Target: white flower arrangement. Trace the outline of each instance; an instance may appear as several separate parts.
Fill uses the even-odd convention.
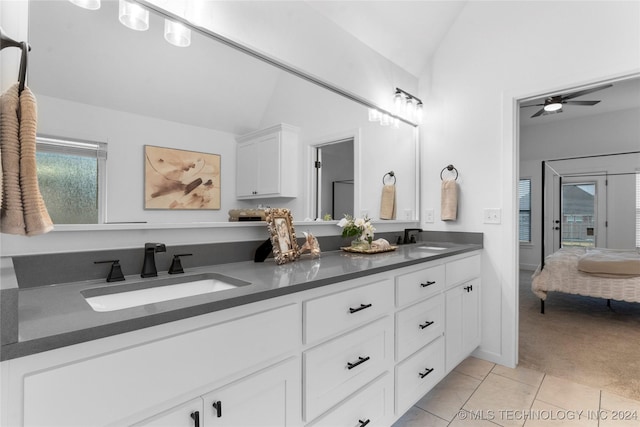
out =
[[[371,221],[368,217],[360,218],[354,218],[349,215],[345,215],[345,217],[339,221],[337,225],[343,228],[342,233],[342,237],[352,237],[362,241],[366,241],[370,244],[373,240],[375,229],[372,225]]]

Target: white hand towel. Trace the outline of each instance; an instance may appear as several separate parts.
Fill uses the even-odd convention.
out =
[[[381,200],[380,219],[386,219],[391,220],[395,219],[396,215],[396,206],[395,185],[384,185],[382,192]]]
[[[441,188],[441,220],[445,221],[456,220],[457,216],[457,202],[458,198],[457,193],[457,185],[456,180],[450,179],[452,180],[443,180]]]

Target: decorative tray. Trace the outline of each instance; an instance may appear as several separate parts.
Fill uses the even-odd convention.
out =
[[[375,248],[366,249],[349,246],[350,247],[340,247],[343,251],[355,253],[372,254],[387,252],[394,251],[396,250],[398,246],[391,245],[390,247],[382,249],[373,249]]]

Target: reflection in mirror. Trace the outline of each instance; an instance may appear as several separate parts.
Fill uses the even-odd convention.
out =
[[[354,216],[354,175],[353,171],[354,157],[354,143],[353,138],[341,140],[321,145],[315,147],[316,157],[316,189],[317,193],[316,202],[316,218],[339,220],[346,215]]]
[[[228,221],[228,210],[250,208],[262,205],[290,209],[296,221],[317,217],[312,147],[334,141],[334,135],[353,135],[353,185],[352,210],[355,215],[367,210],[375,220],[380,204],[381,178],[389,169],[398,171],[397,205],[405,220],[406,211],[417,216],[417,130],[409,124],[384,127],[368,121],[367,107],[219,42],[197,31],[192,32],[191,46],[184,48],[175,47],[163,39],[164,18],[152,10],[148,32],[132,31],[118,22],[117,2],[102,2],[101,10],[93,11],[79,8],[67,1],[30,0],[29,41],[33,48],[30,56],[29,83],[38,100],[39,117],[38,132],[43,135],[108,143],[106,221],[111,222],[184,223]],[[143,206],[144,144],[221,155],[221,208],[217,210],[187,211],[173,210],[145,210]],[[299,127],[297,160],[278,165],[293,171],[298,181],[297,197],[249,200],[237,200],[236,195],[236,137],[281,123]],[[320,206],[324,214],[329,205],[324,200]]]

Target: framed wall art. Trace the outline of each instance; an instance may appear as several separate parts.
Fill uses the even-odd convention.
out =
[[[293,261],[299,257],[299,250],[293,225],[293,219],[289,209],[270,208],[265,210],[266,220],[272,243],[274,256],[277,264],[282,264]]]
[[[144,209],[150,209],[219,210],[221,202],[221,182],[220,175],[221,155],[145,145],[144,198]]]

